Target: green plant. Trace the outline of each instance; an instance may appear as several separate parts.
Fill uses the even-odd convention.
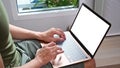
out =
[[[53,7],[66,6],[72,5],[77,6],[78,6],[78,0],[47,0],[47,6],[50,7],[48,8]]]
[[[40,5],[44,3],[45,5],[46,3],[46,7],[50,8],[54,7],[65,6],[73,5],[75,7],[79,6],[78,5],[78,1],[80,0],[39,0],[35,3],[34,7],[40,7]],[[44,6],[44,8],[45,8],[45,7]]]

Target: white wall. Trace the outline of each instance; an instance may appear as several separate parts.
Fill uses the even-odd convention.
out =
[[[16,20],[13,18],[12,9],[11,11],[12,8],[11,7],[10,0],[3,0],[4,4],[6,8],[10,19],[10,23],[18,26],[33,30],[39,31],[43,31],[48,29],[52,27],[56,27],[60,28],[64,30],[66,30],[67,27],[72,24],[72,20],[73,21],[76,14],[76,13],[70,15],[66,15],[53,17],[42,18],[40,17],[39,19],[39,17],[35,19],[30,19],[20,20]],[[86,3],[90,6],[93,7],[93,3],[94,5],[93,1],[95,0],[81,0],[81,2],[85,2]]]
[[[113,35],[120,35],[120,0],[105,0],[104,5],[103,11],[104,9],[103,13],[104,17],[109,21],[110,21],[110,22],[112,25],[112,27],[109,33]]]
[[[96,7],[95,7],[97,12],[100,14],[107,20],[112,24],[112,26],[108,34],[111,35],[120,35],[120,0],[95,0],[96,2]]]

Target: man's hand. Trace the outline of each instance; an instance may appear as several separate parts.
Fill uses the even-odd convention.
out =
[[[55,42],[64,41],[65,39],[65,35],[63,31],[61,29],[57,28],[52,28],[44,32],[40,32],[40,34],[38,31],[38,33],[37,37],[38,35],[37,39],[40,40],[44,41],[45,42],[50,42],[54,41]],[[60,38],[54,38],[55,33],[56,34],[59,35]]]
[[[51,61],[51,60],[55,59],[57,55],[64,52],[60,47],[56,47],[58,46],[53,42],[47,44],[42,48],[37,50],[36,57],[34,58],[39,59],[37,60],[41,63],[40,64],[44,65]]]

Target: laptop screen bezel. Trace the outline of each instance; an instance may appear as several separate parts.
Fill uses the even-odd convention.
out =
[[[72,35],[81,46],[92,59],[95,55],[101,44],[109,30],[111,26],[111,24],[106,20],[94,11],[85,4],[83,2],[79,9],[75,18],[69,30]],[[94,14],[104,21],[105,23],[109,25],[109,26],[106,32],[100,42],[98,46],[93,55],[89,52],[89,51],[82,43],[74,34],[71,30],[72,26],[73,26],[76,19],[80,11],[82,6],[86,7],[86,8],[92,12]]]

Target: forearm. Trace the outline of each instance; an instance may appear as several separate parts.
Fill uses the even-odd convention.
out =
[[[37,33],[34,31],[22,28],[14,26],[15,25],[9,25],[11,34],[13,35],[11,36],[15,39],[36,39],[37,37]]]
[[[42,62],[41,64],[37,59],[34,59],[29,62],[19,67],[14,67],[17,68],[41,68],[42,64],[41,66]]]

